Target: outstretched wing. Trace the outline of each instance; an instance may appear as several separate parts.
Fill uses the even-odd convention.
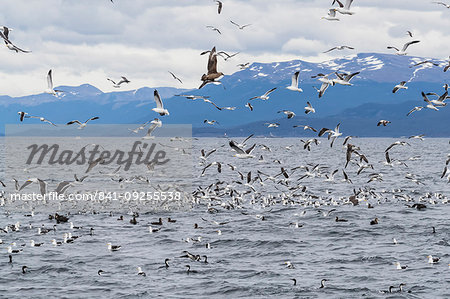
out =
[[[157,107],[157,108],[161,109],[165,109],[163,107],[163,103],[159,94],[157,90],[155,88],[154,93],[154,97]]]

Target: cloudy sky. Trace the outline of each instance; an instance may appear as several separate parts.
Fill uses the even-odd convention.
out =
[[[219,71],[230,74],[238,70],[236,64],[248,62],[268,62],[298,59],[313,61],[322,61],[353,52],[322,54],[325,50],[337,45],[349,45],[355,47],[357,52],[378,52],[389,53],[388,45],[400,46],[410,39],[405,33],[408,29],[422,42],[410,48],[409,54],[444,59],[450,55],[448,43],[450,39],[450,10],[426,0],[355,0],[351,9],[357,13],[352,16],[339,15],[341,22],[330,22],[320,18],[328,13],[332,0],[224,0],[223,14],[217,15],[217,7],[214,0],[114,0],[114,4],[107,0],[15,0],[3,2],[0,16],[1,24],[13,28],[9,39],[19,47],[33,51],[29,54],[11,52],[5,47],[0,48],[0,94],[15,96],[27,95],[42,92],[46,87],[46,73],[52,67],[55,85],[79,85],[87,82],[105,91],[115,90],[105,77],[118,78],[122,75],[127,76],[132,82],[120,90],[148,87],[169,86],[184,88],[195,88],[201,83],[199,79],[206,70],[206,56],[199,56],[200,52],[209,49],[214,45],[228,53],[241,52],[235,57],[225,62],[219,60]],[[250,27],[240,30],[231,24],[230,19],[240,24],[252,23]],[[169,74],[170,69],[183,80],[184,84],[176,83]],[[207,25],[215,26],[221,30],[221,35],[205,27]]]

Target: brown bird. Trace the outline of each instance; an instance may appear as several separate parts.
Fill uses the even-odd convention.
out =
[[[218,80],[225,75],[221,72],[217,72],[217,58],[216,47],[213,47],[209,54],[207,69],[208,70],[207,74],[203,74],[201,78],[203,82],[199,88],[200,89],[209,83],[222,83]]]

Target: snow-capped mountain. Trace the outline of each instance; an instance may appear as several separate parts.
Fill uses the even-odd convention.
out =
[[[362,53],[320,63],[312,63],[300,60],[269,63],[253,63],[246,69],[224,77],[222,81],[223,85],[208,85],[200,90],[184,90],[167,87],[157,88],[171,114],[161,119],[165,123],[190,124],[204,134],[230,132],[232,128],[245,127],[245,124],[254,124],[281,119],[284,115],[276,112],[284,109],[293,111],[298,115],[289,121],[289,125],[299,121],[319,123],[328,119],[355,119],[364,115],[365,119],[372,117],[411,120],[416,116],[406,118],[406,114],[412,107],[424,105],[421,92],[430,92],[443,93],[443,84],[449,81],[450,72],[444,73],[443,68],[448,65],[448,61],[418,57],[368,53]],[[64,123],[73,119],[85,119],[98,114],[101,123],[136,123],[143,122],[159,116],[150,110],[154,107],[153,88],[144,87],[133,91],[121,91],[105,93],[87,83],[78,87],[62,86],[57,88],[67,92],[59,97],[43,94],[15,98],[0,96],[0,105],[3,111],[0,125],[7,123],[18,123],[17,111],[25,111],[33,115],[41,115],[58,123]],[[353,86],[343,86],[337,85],[328,89],[320,100],[314,87],[320,87],[321,83],[310,77],[319,73],[328,74],[335,72],[346,73],[361,72],[352,80]],[[450,108],[444,107],[437,111],[427,111],[415,112],[422,121],[431,123],[449,113]],[[209,96],[212,101],[221,107],[236,107],[234,111],[226,110],[220,111],[210,104],[199,100],[193,101],[175,95],[180,93]],[[262,95],[272,87],[278,87],[266,102],[258,99],[251,101],[254,109],[252,113],[245,105],[251,97]],[[294,92],[286,89],[290,84],[292,73],[300,71],[299,80],[303,93]],[[408,89],[392,94],[392,88],[401,81],[407,81]],[[316,110],[315,114],[304,115],[304,107],[308,100]],[[391,128],[384,131],[390,136],[403,133],[396,131],[394,121]],[[220,126],[212,126],[202,123],[206,119],[219,121]],[[439,126],[450,127],[450,117],[446,117]],[[368,129],[367,136],[378,136],[379,129],[375,134],[369,132],[377,127]],[[429,63],[415,66],[418,62],[429,60],[438,66]],[[270,130],[262,128],[260,134],[269,134]],[[285,129],[282,135],[291,134],[291,130]],[[223,63],[229,63],[219,60],[219,67]],[[367,115],[368,108],[371,112]]]

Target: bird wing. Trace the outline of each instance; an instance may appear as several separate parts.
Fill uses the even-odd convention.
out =
[[[230,147],[234,150],[239,154],[243,154],[245,155],[246,153],[242,148],[238,147],[234,141],[232,139],[229,143]]]
[[[216,49],[214,46],[210,53],[208,61],[208,65],[207,70],[208,68],[208,74],[218,73],[217,72],[217,60]]]
[[[298,83],[299,71],[295,72],[292,76],[291,81],[291,86],[296,87],[298,87]]]
[[[396,47],[392,46],[388,46],[387,49],[395,49],[397,51],[401,51]]]
[[[327,53],[332,51],[338,48],[336,47],[334,47],[322,53]],[[331,11],[331,10],[330,9],[330,11]]]
[[[52,74],[52,70],[50,69],[47,75],[47,79],[48,87],[51,91],[53,88]]]
[[[276,87],[273,88],[267,91],[264,95],[265,96],[267,96],[275,90],[278,88]]]
[[[248,154],[250,154],[253,150],[255,148],[256,144],[255,144],[246,150],[244,151]]]
[[[318,136],[320,137],[324,135],[326,133],[330,131],[328,128],[322,128],[319,132]]]
[[[241,143],[244,144],[246,144],[244,143],[250,139],[250,138],[254,136],[254,134],[249,135],[246,139],[243,139],[245,140]]]
[[[157,107],[157,108],[161,109],[164,109],[163,104],[163,103],[159,94],[157,90],[155,88],[154,93],[154,97]]]
[[[87,120],[86,120],[85,124],[86,123],[90,121],[99,119],[99,117],[93,117]]]
[[[345,9],[348,10],[349,10],[351,5],[353,1],[354,0],[347,0],[345,5]]]
[[[109,78],[106,79],[111,82],[115,85],[116,85],[116,82]]]
[[[333,5],[337,2],[340,7],[342,8],[345,6],[338,0],[334,0],[332,4]]]
[[[348,82],[355,76],[359,74],[361,72],[355,72],[355,73],[348,75],[345,77],[345,80]]]
[[[231,20],[230,21],[230,22],[240,28],[241,26],[240,25],[236,23]]]
[[[151,136],[151,134],[156,128],[157,126],[158,128],[158,124],[156,123],[152,123],[149,127],[146,135],[147,137]]]
[[[414,40],[416,41],[411,41],[405,44],[403,47],[402,51],[406,51],[406,50],[409,46],[413,44],[421,42],[418,40]]]
[[[81,122],[77,120],[74,120],[69,122],[65,125],[70,125],[76,123],[80,125],[83,124]]]

